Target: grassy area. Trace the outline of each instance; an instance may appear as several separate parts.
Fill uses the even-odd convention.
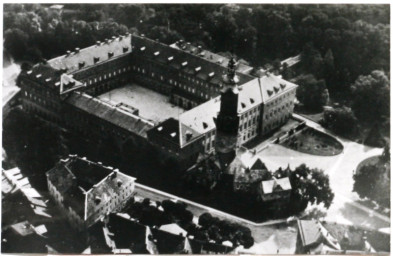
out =
[[[314,155],[327,156],[333,156],[339,154],[343,151],[343,145],[338,141],[334,138],[328,135],[315,130],[311,128],[305,128],[300,133],[296,134],[280,143],[281,145],[291,149],[296,150],[300,152]]]

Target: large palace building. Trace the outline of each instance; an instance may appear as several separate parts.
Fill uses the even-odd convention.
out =
[[[231,142],[239,146],[258,136],[263,136],[287,122],[293,111],[297,86],[276,76],[241,63],[236,63],[233,58],[227,58],[181,41],[168,45],[140,36],[128,34],[123,36],[113,37],[102,42],[97,41],[95,45],[82,49],[77,48],[72,51],[68,51],[62,56],[37,64],[30,70],[22,72],[19,78],[19,85],[22,90],[22,106],[27,111],[86,135],[94,134],[114,136],[120,145],[128,140],[132,140],[136,143],[149,143],[169,154],[181,159],[195,159],[201,153],[207,154],[214,153],[217,148],[223,150],[223,145],[216,147],[216,124],[221,126],[222,136],[226,133],[230,134]]]

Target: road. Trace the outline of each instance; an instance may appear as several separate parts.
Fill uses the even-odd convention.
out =
[[[316,123],[312,121],[295,114],[295,116],[305,121],[307,125],[321,131],[329,134],[333,136],[343,144],[344,149],[342,153],[336,156],[325,157],[321,156],[315,156],[298,152],[276,144],[272,144],[257,153],[264,160],[267,167],[274,170],[280,167],[285,167],[289,164],[292,169],[303,163],[312,168],[318,168],[323,170],[329,175],[331,187],[335,195],[333,202],[327,213],[326,220],[349,224],[354,224],[374,228],[381,228],[390,227],[390,219],[357,202],[360,198],[352,191],[353,185],[353,180],[352,175],[358,164],[365,159],[372,156],[381,155],[383,148],[372,148],[337,136],[328,131]]]

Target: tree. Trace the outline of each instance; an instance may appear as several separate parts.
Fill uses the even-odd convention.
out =
[[[343,106],[343,107],[325,110],[322,122],[323,125],[339,135],[347,136],[351,136],[355,135],[358,131],[358,127],[357,120],[353,113],[351,108]]]
[[[367,198],[375,201],[385,206],[389,205],[390,191],[390,169],[389,164],[383,164],[379,162],[374,164],[368,164],[363,166],[357,170],[353,177],[354,183],[353,191],[357,192],[361,198]]]
[[[326,105],[329,99],[329,93],[326,87],[325,80],[317,80],[313,75],[310,74],[306,75],[301,75],[292,80],[300,86],[297,90],[297,98],[307,109],[315,111],[321,110],[324,105]]]
[[[292,187],[293,194],[295,195],[295,198],[299,198],[301,201],[317,205],[323,203],[326,208],[329,208],[334,198],[334,194],[331,189],[328,175],[324,174],[322,170],[308,168],[304,163],[294,170],[290,178]]]
[[[4,37],[5,41],[4,42],[4,48],[8,50],[14,59],[19,60],[21,60],[25,54],[27,49],[27,44],[29,37],[25,32],[17,28],[13,28],[6,31],[5,30]]]
[[[370,73],[372,74],[365,76],[361,75],[355,82],[351,87],[353,98],[353,109],[355,114],[357,118],[363,121],[380,121],[385,117],[389,116],[390,96],[390,82],[388,78],[383,71],[376,70]]]

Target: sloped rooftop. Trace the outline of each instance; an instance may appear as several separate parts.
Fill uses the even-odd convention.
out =
[[[131,34],[127,34],[129,35],[123,36],[115,37],[86,48],[80,49],[76,49],[64,55],[55,58],[48,61],[48,64],[52,67],[57,70],[66,69],[67,73],[71,73],[76,71],[108,60],[114,58],[128,54],[131,52]]]
[[[140,117],[123,110],[109,103],[100,100],[89,95],[83,93],[75,92],[67,99],[67,103],[81,110],[122,128],[140,136],[146,138],[147,136],[146,132],[155,125],[155,124]]]

